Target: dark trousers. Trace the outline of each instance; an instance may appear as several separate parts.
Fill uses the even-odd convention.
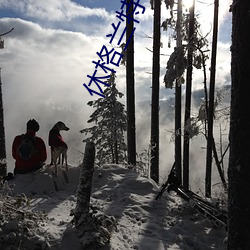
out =
[[[37,171],[37,170],[41,169],[43,165],[39,166],[37,166],[32,168],[26,169],[21,169],[21,170],[15,167],[14,171],[14,175],[19,174],[24,174]]]

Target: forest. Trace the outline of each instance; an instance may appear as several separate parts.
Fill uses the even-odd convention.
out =
[[[184,0],[150,0],[147,6],[151,8],[153,15],[152,22],[153,34],[145,35],[152,40],[152,49],[148,48],[152,58],[150,92],[151,100],[146,100],[151,109],[144,113],[145,117],[150,118],[150,124],[138,124],[136,109],[141,105],[137,101],[136,82],[140,76],[135,71],[135,46],[137,37],[134,33],[135,28],[141,25],[135,21],[139,14],[135,10],[139,3],[134,1],[120,1],[127,6],[126,13],[126,33],[125,42],[115,49],[120,56],[119,62],[123,68],[125,77],[125,93],[119,90],[118,75],[114,69],[104,82],[105,88],[98,93],[84,85],[89,92],[94,98],[86,103],[93,112],[80,132],[84,137],[83,141],[86,145],[86,151],[82,162],[86,167],[85,172],[80,174],[80,181],[77,193],[78,198],[74,216],[76,228],[83,222],[92,226],[90,230],[97,230],[94,225],[96,221],[81,214],[88,214],[89,207],[84,210],[85,203],[90,203],[91,176],[89,167],[100,166],[107,164],[118,164],[134,171],[153,182],[158,188],[159,193],[156,199],[160,199],[165,191],[174,191],[185,201],[192,202],[194,208],[208,219],[225,227],[227,232],[227,250],[250,249],[249,229],[250,225],[249,211],[250,171],[249,167],[250,135],[249,129],[250,117],[250,112],[248,103],[250,64],[248,60],[250,53],[249,49],[250,35],[246,32],[250,19],[250,2],[246,0],[234,0],[228,9],[232,16],[231,45],[231,79],[226,85],[220,86],[216,77],[217,68],[217,53],[219,25],[220,0],[213,0],[213,23],[209,34],[203,34],[196,8],[200,1],[192,0],[187,7]],[[4,180],[7,174],[6,136],[4,100],[1,76],[0,85],[0,175]],[[168,137],[173,147],[172,158],[173,160],[163,174],[161,167],[162,161],[159,155],[168,150],[162,147],[162,130],[168,130]],[[203,160],[198,159],[204,174],[198,179],[204,186],[194,191],[196,172],[192,165],[199,157],[193,152],[202,147]],[[226,213],[206,201],[213,200],[215,192],[219,192],[226,205]],[[138,135],[144,136],[145,128],[149,130],[150,138],[143,150],[139,151]],[[164,87],[174,93],[167,101],[160,99],[161,79],[163,79]],[[194,74],[202,75],[202,90],[195,91]],[[0,34],[1,50],[5,46],[3,39],[11,35],[16,30],[10,27],[8,31]],[[170,47],[173,52],[167,56],[161,54],[162,45]],[[167,63],[162,76],[161,61],[163,57]],[[162,33],[169,38],[167,45],[162,43]],[[140,5],[142,11],[142,15],[145,10],[144,6]],[[126,96],[125,104],[121,99]],[[106,244],[107,239],[102,235]],[[88,152],[92,147],[92,152]]]

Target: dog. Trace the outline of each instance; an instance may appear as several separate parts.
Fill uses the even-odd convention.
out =
[[[49,134],[49,139],[48,139],[51,152],[51,161],[50,165],[54,165],[55,169],[55,174],[57,177],[57,164],[59,164],[60,162],[60,156],[62,156],[62,166],[64,163],[64,159],[65,161],[66,171],[68,171],[67,156],[67,151],[68,147],[66,143],[62,137],[60,133],[60,131],[67,131],[70,129],[61,121],[60,121],[56,123],[50,131]],[[58,162],[59,159],[59,163]]]
[[[53,148],[53,153],[52,158],[53,164],[55,167],[55,175],[57,175],[57,164],[60,164],[60,155],[62,158],[62,164],[63,166],[65,160],[66,171],[68,171],[67,156],[67,148],[63,147],[64,146],[60,146],[55,148]]]

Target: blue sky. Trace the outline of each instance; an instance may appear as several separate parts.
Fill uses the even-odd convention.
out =
[[[85,125],[92,110],[86,104],[92,98],[82,84],[88,82],[87,75],[93,74],[94,68],[92,61],[98,58],[96,54],[104,44],[112,48],[106,35],[112,31],[111,24],[116,22],[115,11],[119,9],[121,5],[120,1],[108,0],[79,1],[61,0],[40,1],[28,0],[24,1],[16,0],[1,0],[0,5],[0,32],[4,33],[14,27],[13,32],[3,37],[5,44],[4,50],[0,50],[0,65],[2,69],[3,95],[5,114],[6,134],[8,160],[13,167],[13,161],[10,150],[12,141],[15,134],[24,132],[26,121],[31,118],[37,119],[41,124],[40,136],[46,139],[48,129],[59,120],[65,121],[71,129],[64,138],[75,147],[82,144],[82,138],[78,133]],[[145,38],[143,42],[137,43],[136,56],[138,64],[137,69],[137,75],[150,70],[151,66],[151,53],[146,51],[145,46],[151,47],[151,40]],[[123,65],[116,69],[117,73],[117,85],[120,91],[125,92],[125,69]],[[147,25],[147,29],[138,27],[138,34],[143,34],[142,30],[151,35],[151,14],[150,9],[142,18]],[[137,81],[138,86],[146,83],[145,92],[150,91],[150,75],[145,73],[145,77],[141,77]],[[147,57],[141,57],[139,51],[143,50]]]
[[[86,6],[90,8],[104,8],[108,11],[115,11],[119,9],[121,5],[120,1],[118,0],[82,0],[78,1],[73,1],[80,5]]]
[[[88,100],[97,99],[97,95],[92,98],[82,84],[89,82],[87,76],[93,74],[94,68],[92,61],[97,58],[96,54],[104,44],[112,48],[106,37],[112,30],[111,24],[117,22],[115,11],[119,9],[122,4],[117,0],[83,0],[79,1],[63,0],[0,0],[0,33],[4,33],[14,27],[14,31],[4,37],[5,47],[0,53],[0,66],[2,70],[3,92],[8,153],[9,160],[11,158],[9,150],[12,142],[12,138],[14,134],[23,132],[24,125],[30,117],[36,118],[42,123],[40,135],[46,139],[48,129],[58,120],[65,121],[71,129],[67,139],[74,141],[74,145],[81,144],[82,139],[77,132],[85,126],[91,111],[87,105]],[[146,8],[145,14],[139,16],[140,23],[136,25],[135,40],[135,66],[136,102],[146,101],[150,104],[151,94],[152,53],[148,50],[152,49],[152,31],[153,13],[150,7],[149,0],[140,0]],[[220,40],[218,44],[218,60],[217,81],[219,86],[230,83],[230,27],[231,15],[228,11],[231,0],[225,0],[220,3]],[[213,1],[209,0],[209,3],[197,6],[201,24],[206,35],[212,28]],[[169,90],[165,88],[163,80],[166,70],[167,56],[161,56],[160,99],[165,99],[175,90]],[[125,95],[125,70],[124,65],[116,68],[117,74],[117,86]],[[194,90],[203,89],[203,72],[194,72]],[[170,55],[174,45],[169,49],[167,45],[168,41],[167,33],[162,32],[162,43],[161,54]],[[137,125],[145,122],[145,116],[140,117],[138,108]],[[162,12],[162,21],[166,16],[167,12],[163,3]],[[145,136],[145,143],[148,144],[148,136]],[[211,42],[211,34],[207,37]]]
[[[49,27],[67,29],[76,31],[77,28],[70,24],[78,22],[89,23],[93,22],[96,23],[101,22],[110,15],[114,15],[115,11],[119,10],[121,6],[121,2],[117,0],[91,0],[71,1],[67,0],[61,1],[56,0],[50,1],[30,1],[32,0],[24,1],[4,1],[0,5],[0,17],[20,18],[41,24],[44,27]]]

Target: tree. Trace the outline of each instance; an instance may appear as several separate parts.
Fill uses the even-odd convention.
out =
[[[218,16],[219,4],[219,0],[215,0],[214,3],[214,18],[213,31],[212,48],[211,59],[210,80],[209,96],[208,115],[208,124],[207,145],[207,149],[206,168],[205,189],[205,193],[207,197],[211,197],[211,185],[212,163],[212,154],[214,141],[213,134],[213,128],[214,106],[214,99],[215,85],[216,63],[217,48],[218,26]]]
[[[94,169],[95,151],[95,146],[93,142],[87,142],[86,144],[84,157],[83,162],[81,166],[78,187],[76,193],[77,198],[76,205],[74,212],[74,222],[77,235],[81,243],[82,249],[99,249],[105,245],[109,243],[111,235],[112,230],[116,227],[114,218],[100,213],[99,210],[97,214],[97,210],[93,211],[93,206],[91,206],[91,198],[90,200],[91,193],[92,181]]]
[[[136,164],[136,136],[135,113],[135,96],[134,83],[135,85],[134,76],[134,38],[133,31],[134,27],[133,16],[133,3],[130,8],[130,0],[127,0],[127,9],[126,11],[131,18],[127,18],[126,21],[126,28],[127,26],[126,35],[126,42],[129,43],[127,47],[126,54],[126,85],[127,113],[127,136],[128,158],[128,164],[131,165],[135,166]]]
[[[194,35],[195,17],[194,13],[195,5],[195,0],[193,0],[193,4],[192,5],[189,9],[189,17],[188,38],[188,46],[187,63],[186,86],[186,90],[185,111],[185,119],[184,117],[185,125],[184,131],[183,152],[183,186],[187,189],[189,189],[189,146],[190,138],[189,131],[185,128],[190,126],[191,121],[190,117],[191,109],[191,105],[192,83],[193,61],[193,54],[194,48],[193,44],[194,40]]]
[[[1,68],[0,71],[0,176],[4,177],[7,173],[7,164],[6,153],[5,136],[4,117],[3,103],[2,94],[2,87],[1,72]],[[1,38],[1,36],[7,35],[8,34],[14,30],[14,28],[13,28],[7,32],[0,34],[0,50],[4,48],[4,42]]]
[[[2,85],[1,74],[1,70],[0,73],[0,176],[5,177],[7,173],[7,169],[6,154],[5,136],[4,118],[3,102],[2,97]]]
[[[75,225],[78,229],[80,223],[81,224],[85,224],[86,227],[86,223],[89,218],[90,198],[91,194],[92,180],[94,170],[95,150],[95,144],[92,142],[87,142],[86,144],[84,157],[82,167],[81,165],[79,182],[76,194],[77,198],[76,207],[74,213],[74,217]]]
[[[84,142],[94,142],[96,146],[96,150],[97,152],[96,157],[98,164],[111,163],[120,163],[125,162],[125,153],[127,149],[126,145],[124,141],[124,133],[127,128],[127,118],[126,113],[124,109],[124,105],[118,101],[118,98],[122,98],[123,94],[116,89],[115,78],[115,73],[112,72],[109,79],[105,82],[111,86],[106,88],[104,92],[105,98],[100,98],[94,101],[88,102],[88,105],[93,107],[97,109],[91,114],[88,123],[96,123],[93,127],[83,129],[79,132],[87,134],[91,134],[91,137],[84,139]]]
[[[150,175],[153,180],[157,183],[159,182],[159,93],[160,61],[160,27],[161,13],[160,15],[161,9],[161,1],[154,1],[154,25],[153,48],[153,62],[152,85],[152,92],[151,115],[151,160]]]
[[[240,1],[234,0],[231,7],[232,15],[232,31],[231,62],[231,76],[232,80],[231,87],[231,103],[230,126],[230,150],[228,174],[229,185],[228,204],[228,250],[245,250],[250,249],[250,239],[249,235],[250,225],[250,218],[249,214],[250,208],[250,166],[250,131],[249,127],[250,121],[250,109],[249,100],[250,86],[249,82],[250,76],[250,65],[249,61],[250,53],[250,34],[248,30],[250,26],[250,17],[249,13],[250,7],[250,0],[242,0]]]
[[[176,79],[175,84],[175,154],[176,172],[178,179],[179,177],[180,182],[182,182],[182,156],[181,149],[182,151],[181,142],[181,115],[182,117],[181,108],[181,100],[182,90],[181,81],[178,79]],[[176,44],[177,48],[183,47],[182,46],[182,32],[181,34],[182,28],[182,0],[178,0],[177,12],[176,33]]]

